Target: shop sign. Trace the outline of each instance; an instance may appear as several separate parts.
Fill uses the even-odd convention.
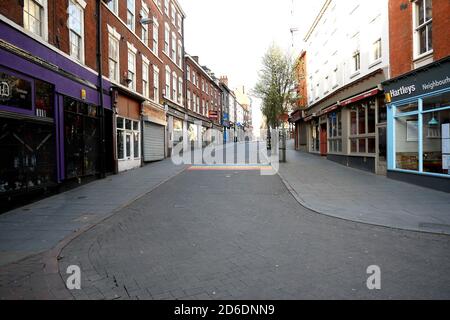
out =
[[[4,73],[0,73],[0,104],[4,106],[23,109],[32,110],[32,82],[19,78],[15,76]]]
[[[437,62],[433,65],[428,65],[426,68],[417,70],[404,78],[403,77],[385,82],[384,85],[387,103],[395,102],[412,97],[434,92],[435,91],[450,88],[450,58],[442,62]]]
[[[209,118],[213,120],[218,120],[219,117],[218,112],[219,111],[211,110],[209,112]]]

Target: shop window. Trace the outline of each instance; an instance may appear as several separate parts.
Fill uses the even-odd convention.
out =
[[[183,139],[183,121],[176,119],[174,119],[173,122],[173,142],[174,146],[179,145],[177,144],[182,143]]]
[[[138,160],[140,157],[140,148],[141,139],[140,130],[140,123],[129,119],[125,119],[117,116],[117,156],[118,160],[124,160],[133,158]]]
[[[380,99],[379,97],[378,104],[378,123],[386,123],[387,121],[387,110],[386,105],[381,97]]]
[[[35,84],[35,99],[36,115],[41,117],[48,118],[54,118],[54,87],[50,84],[36,79]]]
[[[450,151],[450,109],[440,111],[427,113],[423,114],[423,120],[422,124],[423,128],[423,172],[434,173],[447,174],[449,169]]]
[[[436,96],[424,99],[423,102],[423,110],[426,111],[432,110],[440,108],[450,107],[450,92],[448,92],[441,95]]]
[[[8,196],[23,192],[28,192],[50,186],[56,182],[55,133],[53,124],[41,124],[10,119],[0,118],[0,196]]]
[[[412,103],[404,105],[397,107],[397,112],[398,114],[403,113],[413,112],[418,111],[418,104],[419,103],[415,102],[413,103]]]
[[[65,153],[66,171],[67,179],[91,175],[97,173],[97,169],[99,153],[99,124],[97,107],[66,97],[65,96],[64,101]]]
[[[314,152],[320,152],[320,126],[317,122],[313,122],[311,127],[312,131],[311,138],[312,136],[311,147],[311,151]]]
[[[371,140],[375,139],[376,111],[376,107],[375,100],[371,100],[366,103],[360,104],[352,107],[350,111],[350,137],[351,153],[367,154],[366,153],[374,154],[376,150],[371,146],[375,145]]]
[[[398,169],[418,171],[419,169],[418,137],[418,118],[417,114],[412,116],[402,117],[398,117],[395,122],[395,133],[396,139],[395,143],[396,149],[396,168]]]
[[[329,152],[333,153],[334,152],[338,153],[342,152],[342,117],[341,112],[336,112],[338,113],[331,113],[328,119],[329,136],[328,134],[329,146]]]
[[[0,105],[15,108],[28,110],[32,110],[32,82],[0,71]]]

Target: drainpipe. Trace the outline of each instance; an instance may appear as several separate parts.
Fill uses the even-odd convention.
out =
[[[103,80],[102,51],[103,46],[102,43],[102,19],[101,4],[101,0],[96,0],[97,22],[97,58],[99,86],[100,118],[100,177],[105,179],[106,175],[106,159],[105,122],[104,100],[103,93]]]

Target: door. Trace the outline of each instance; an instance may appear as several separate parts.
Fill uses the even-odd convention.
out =
[[[321,126],[320,137],[320,153],[322,156],[326,156],[327,154],[327,142],[328,144],[327,137],[327,126],[326,124],[322,124]]]
[[[163,160],[165,157],[165,128],[164,126],[148,122],[144,122],[144,161],[148,162],[155,161]]]
[[[377,174],[382,175],[386,175],[387,173],[387,131],[386,124],[382,125],[377,127]]]

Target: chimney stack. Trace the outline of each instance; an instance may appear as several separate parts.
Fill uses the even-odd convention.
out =
[[[220,78],[220,82],[227,86],[228,88],[228,77],[226,76],[221,76]]]

